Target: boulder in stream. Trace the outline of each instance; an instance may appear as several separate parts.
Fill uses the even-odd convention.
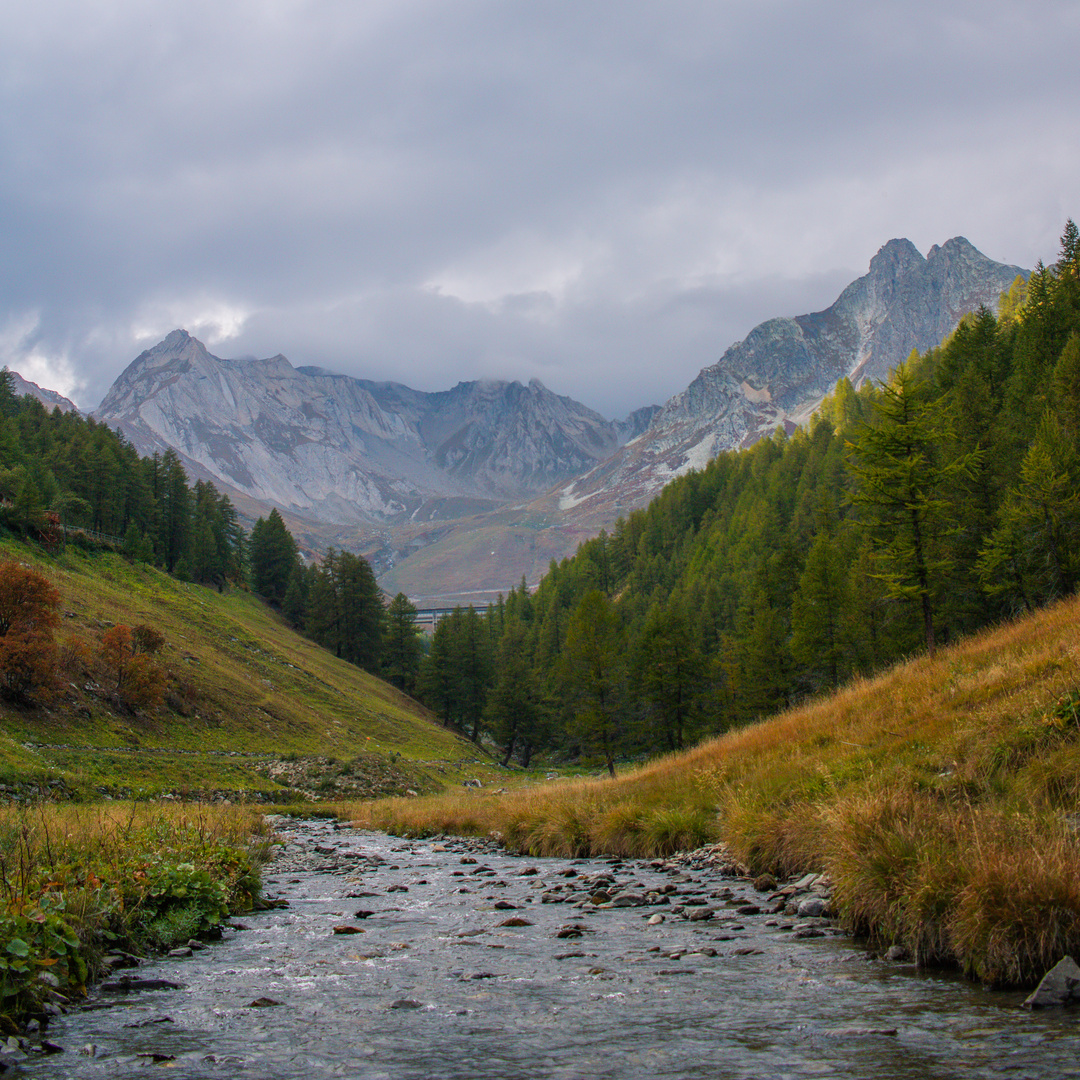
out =
[[[1080,968],[1071,956],[1066,956],[1045,974],[1037,987],[1024,1002],[1024,1007],[1034,1009],[1064,1005],[1072,1001],[1080,1001]]]

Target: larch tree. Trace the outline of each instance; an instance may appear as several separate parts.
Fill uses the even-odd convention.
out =
[[[881,562],[880,575],[891,597],[916,604],[920,612],[926,647],[931,656],[936,650],[934,611],[952,565],[952,557],[941,539],[958,526],[943,495],[948,482],[971,471],[979,451],[950,456],[949,444],[955,441],[949,417],[940,400],[932,399],[927,382],[917,377],[913,360],[899,366],[873,399],[874,421],[860,426],[849,444],[849,467],[856,482],[850,501],[859,509]]]

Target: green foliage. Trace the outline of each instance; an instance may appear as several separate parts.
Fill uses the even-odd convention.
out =
[[[945,488],[953,478],[970,476],[981,453],[977,450],[960,455],[950,453],[954,436],[946,400],[932,396],[932,387],[916,373],[917,357],[897,368],[874,400],[875,423],[862,425],[850,443],[850,466],[858,482],[849,498],[863,512],[870,537],[881,558],[880,577],[892,597],[917,604],[921,612],[927,650],[933,654],[935,644],[934,616],[954,561],[952,550],[941,541],[956,530]]]
[[[290,578],[298,564],[299,557],[296,543],[287,529],[279,511],[274,507],[266,519],[259,518],[253,527],[250,538],[250,556],[252,583],[256,591],[274,606],[280,607],[286,595]]]
[[[230,890],[228,882],[189,862],[178,863],[165,859],[154,859],[145,870],[136,871],[124,894],[125,904],[139,910],[140,932],[151,947],[164,949],[204,933],[217,926],[230,912]]]
[[[383,626],[385,615],[380,592],[372,570],[366,560],[352,553],[330,549],[319,566],[315,568],[308,599],[307,630],[310,637],[342,659],[372,671],[377,670],[383,643]],[[253,566],[256,561],[256,534],[253,529],[252,540]],[[286,568],[283,560],[282,571]]]
[[[52,812],[8,809],[0,813],[0,1018],[16,1017],[37,1006],[55,990],[69,999],[80,996],[105,947],[140,951],[168,948],[214,929],[228,914],[249,909],[259,889],[258,855],[249,835],[238,838],[216,833],[204,809],[188,817],[182,807],[175,814],[131,807],[119,823],[100,813],[95,823],[74,810]]]
[[[75,412],[47,411],[34,397],[15,398],[5,378],[0,405],[0,519],[17,534],[43,541],[51,550],[67,542],[105,544],[122,550],[130,559],[162,565],[172,574],[181,569],[189,579],[219,586],[240,580],[244,540],[234,507],[211,484],[200,481],[191,489],[177,453],[173,449],[144,459],[115,431]]]
[[[385,678],[400,689],[408,693],[413,693],[416,687],[422,650],[418,629],[415,622],[417,610],[404,593],[398,593],[387,608],[382,656],[382,670]]]

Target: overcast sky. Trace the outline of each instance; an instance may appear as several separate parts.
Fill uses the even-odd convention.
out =
[[[1028,267],[1055,258],[1065,218],[1080,217],[1080,7],[1076,0],[652,0],[38,0],[0,7],[0,362],[93,408],[129,361],[177,326],[188,329],[220,357],[271,356],[433,391],[479,376],[541,381],[611,417],[669,398],[764,318],[826,308],[890,237],[907,236],[922,250],[961,234],[991,258]]]

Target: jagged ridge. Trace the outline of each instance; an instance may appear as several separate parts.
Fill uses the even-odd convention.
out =
[[[332,523],[389,522],[476,511],[534,495],[595,465],[643,429],[655,410],[643,410],[622,424],[612,423],[571,399],[553,394],[539,382],[464,381],[448,391],[426,394],[395,383],[362,381],[315,367],[293,368],[282,355],[262,360],[222,360],[181,329],[138,357],[116,381],[94,415],[123,431],[144,454],[173,447],[193,466],[250,497]]]

